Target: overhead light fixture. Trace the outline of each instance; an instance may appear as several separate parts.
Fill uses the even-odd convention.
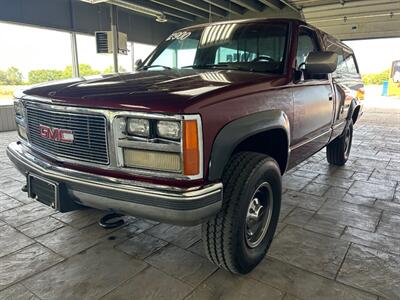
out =
[[[108,3],[112,5],[114,5],[130,10],[155,17],[157,22],[167,22],[168,20],[163,12],[139,5],[123,0],[80,0],[87,3],[95,4],[102,3]]]
[[[109,0],[82,0],[80,1],[86,2],[92,4],[96,4],[104,2],[106,2]]]

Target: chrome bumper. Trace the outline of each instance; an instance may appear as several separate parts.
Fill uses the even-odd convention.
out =
[[[202,222],[219,211],[222,204],[222,184],[218,183],[196,188],[186,189],[160,185],[148,184],[143,182],[131,181],[96,175],[57,166],[43,159],[36,155],[20,142],[9,144],[7,151],[7,155],[21,173],[25,174],[32,173],[56,182],[63,183],[66,187],[67,192],[75,202],[87,206],[155,220],[180,225],[194,225]]]

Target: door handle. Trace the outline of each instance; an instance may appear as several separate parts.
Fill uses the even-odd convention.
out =
[[[328,97],[329,101],[331,101],[333,100],[333,94],[330,94],[328,95],[329,99]]]

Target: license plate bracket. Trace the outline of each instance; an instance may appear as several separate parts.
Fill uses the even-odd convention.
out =
[[[30,173],[27,175],[27,179],[28,195],[29,197],[38,201],[57,210],[59,209],[59,184],[51,180],[42,177],[35,174]]]

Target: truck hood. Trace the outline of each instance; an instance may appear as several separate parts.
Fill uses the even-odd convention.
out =
[[[275,81],[280,78],[272,75],[229,70],[189,70],[182,70],[144,71],[134,73],[116,74],[74,79],[52,82],[36,86],[24,91],[25,95],[38,96],[48,98],[54,103],[76,106],[131,110],[170,112],[180,112],[192,102],[200,97],[209,95],[225,89],[230,89],[247,84]]]

